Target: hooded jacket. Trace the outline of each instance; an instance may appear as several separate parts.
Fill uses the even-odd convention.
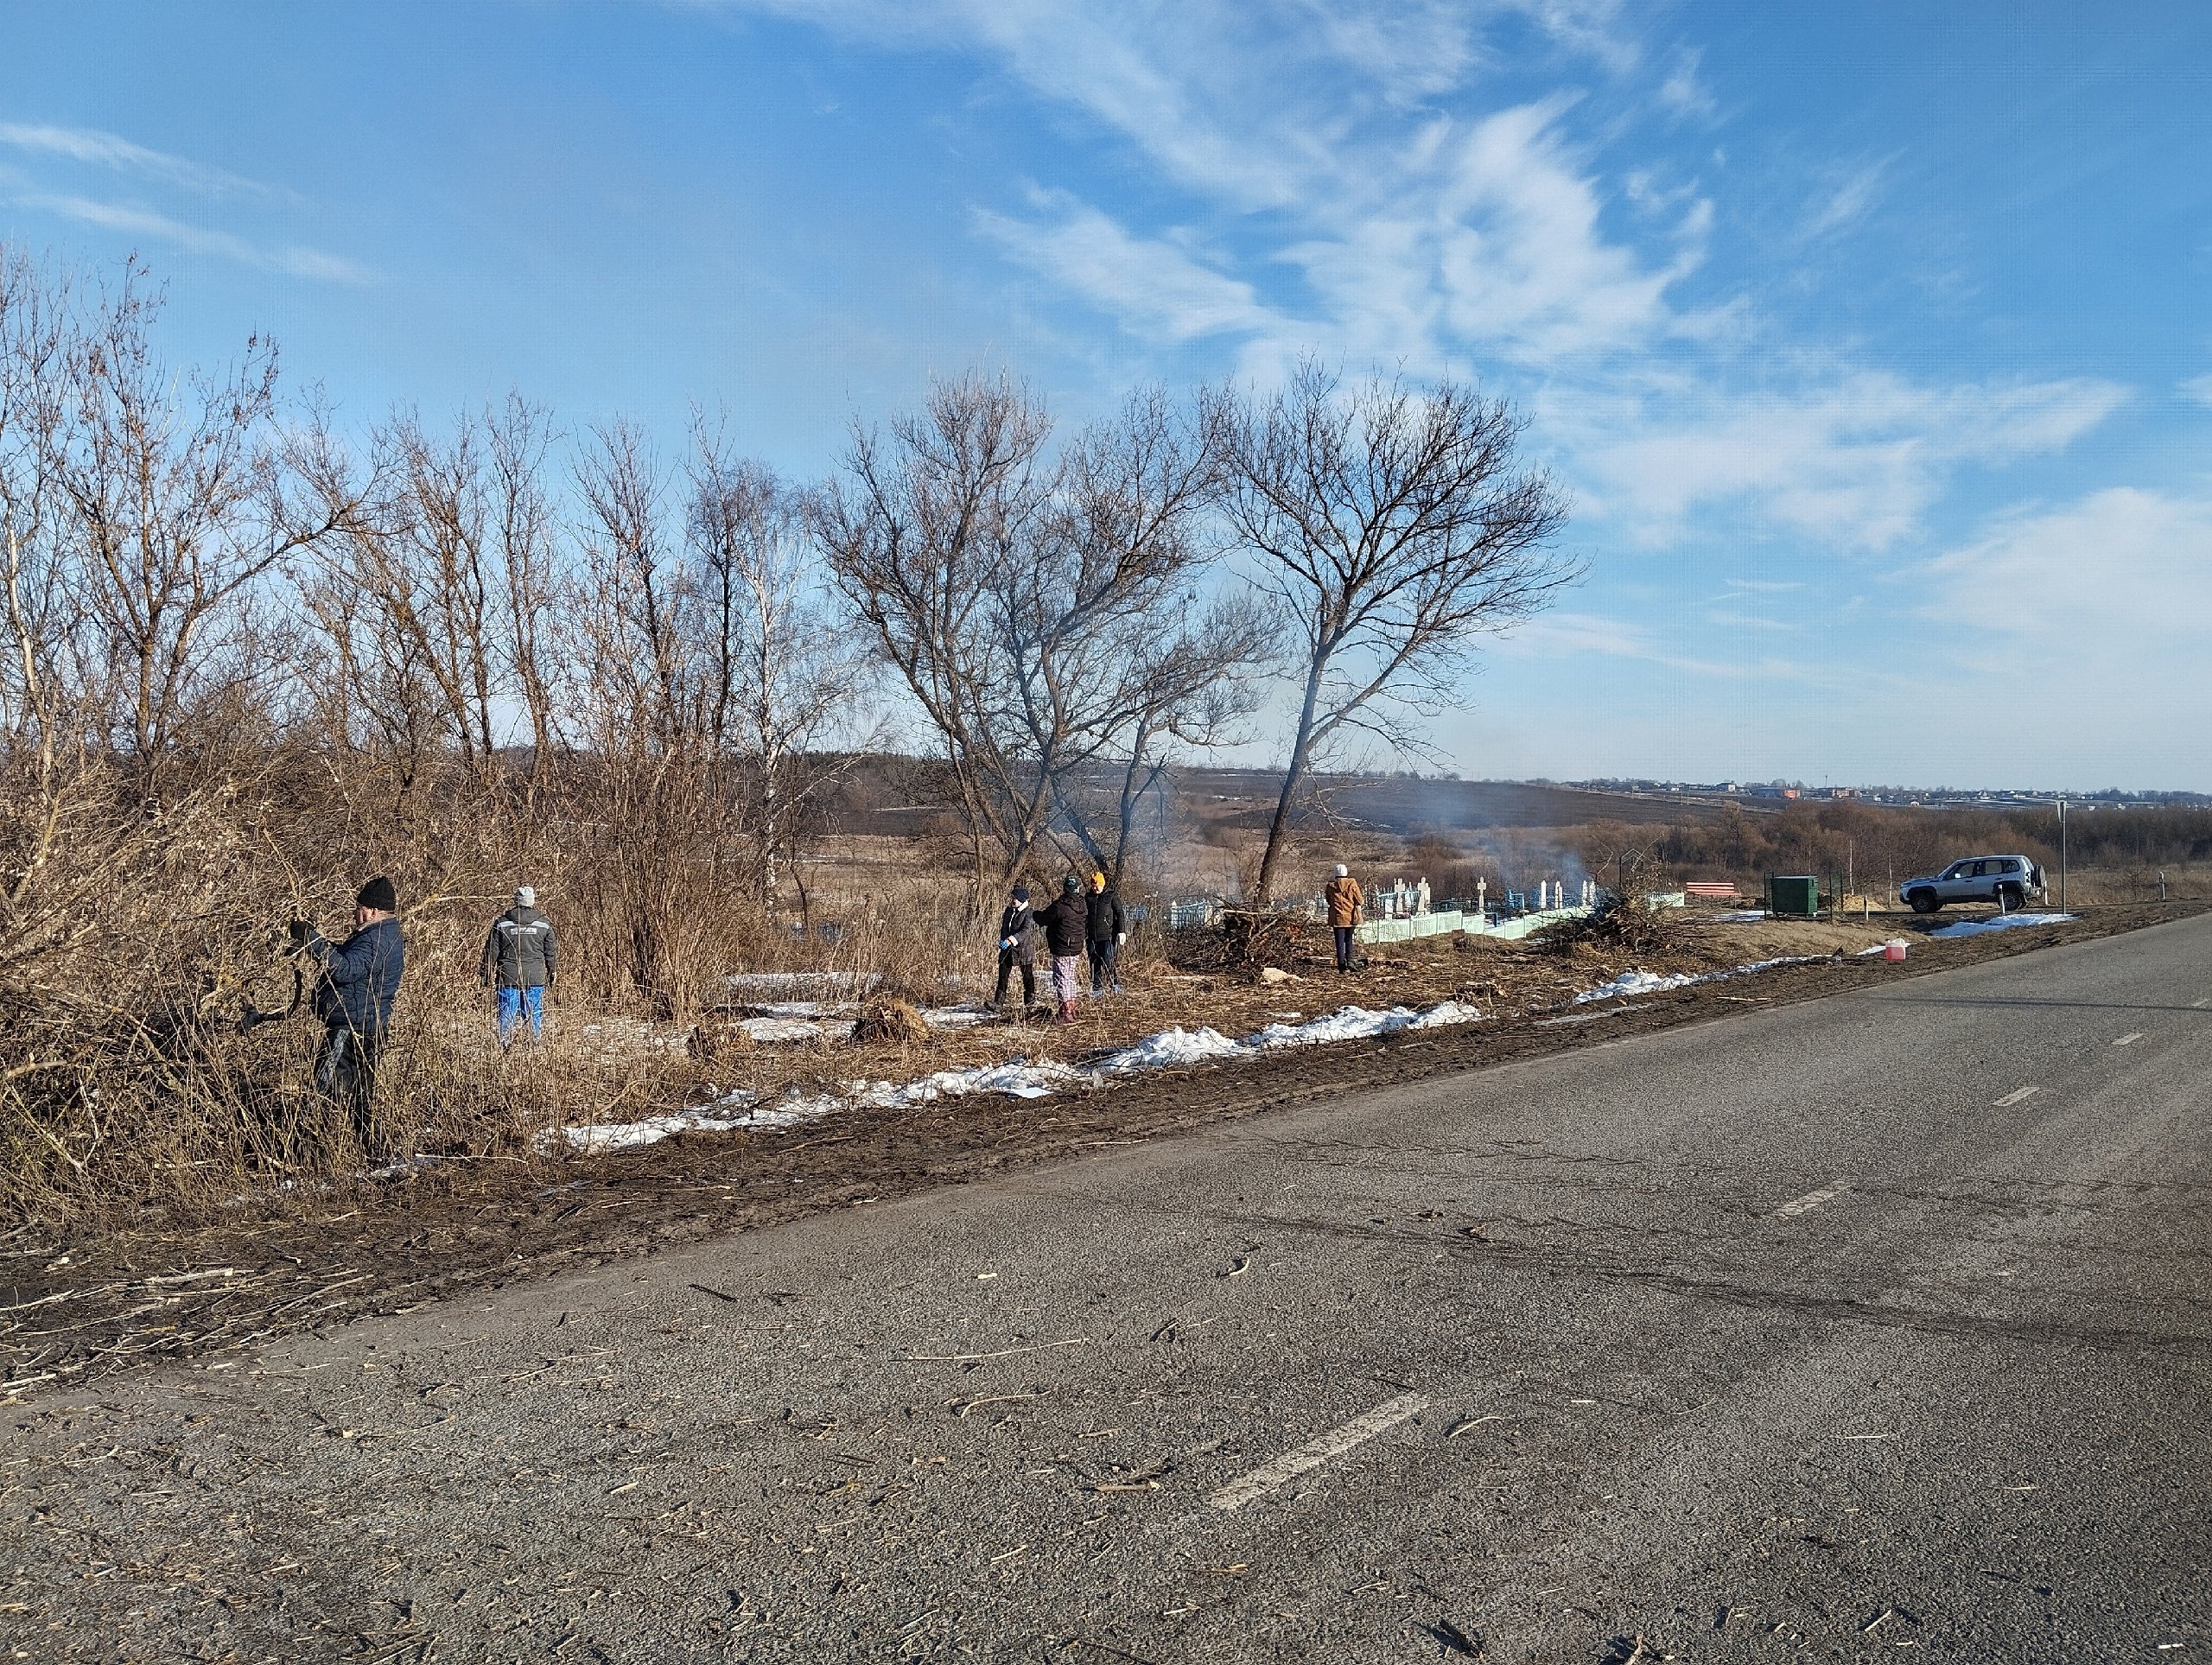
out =
[[[1331,880],[1325,890],[1331,926],[1337,928],[1351,927],[1360,924],[1364,905],[1363,893],[1356,879],[1346,876]]]
[[[491,927],[481,955],[480,973],[485,982],[503,988],[526,988],[552,986],[557,968],[557,952],[554,930],[543,914],[533,907],[517,906],[500,916]]]
[[[1064,892],[1056,900],[1035,915],[1036,921],[1044,930],[1049,951],[1056,957],[1080,956],[1084,953],[1087,941],[1089,909],[1084,895],[1079,892]]]
[[[310,934],[302,950],[323,968],[313,991],[313,1009],[329,1028],[348,1028],[366,1039],[380,1039],[389,1027],[392,1006],[404,971],[404,950],[400,925],[389,918],[370,925],[334,947],[318,934]]]

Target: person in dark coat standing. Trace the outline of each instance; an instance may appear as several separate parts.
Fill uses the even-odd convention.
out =
[[[557,969],[557,944],[551,923],[537,909],[534,888],[524,885],[513,893],[513,906],[494,921],[484,945],[480,969],[483,986],[494,991],[498,1039],[503,1050],[509,1046],[523,1018],[527,1015],[532,1041],[542,1038],[543,995],[554,984]]]
[[[357,1141],[372,1161],[381,1153],[373,1135],[372,1102],[377,1071],[390,1027],[392,1007],[404,973],[404,950],[401,928],[396,918],[396,891],[389,877],[378,876],[364,885],[357,894],[352,935],[333,946],[305,919],[294,919],[289,929],[293,948],[321,968],[314,987],[312,1008],[326,1026],[315,1065],[315,1084],[324,1096],[348,1109]]]
[[[1081,880],[1071,874],[1064,878],[1061,895],[1036,916],[1037,923],[1044,930],[1047,948],[1052,957],[1053,988],[1058,1007],[1058,1022],[1073,1023],[1075,1003],[1080,993],[1080,969],[1087,944],[1089,911]]]
[[[1093,995],[1103,994],[1109,983],[1114,993],[1123,992],[1118,974],[1118,951],[1126,940],[1127,916],[1116,890],[1109,887],[1104,874],[1095,871],[1091,876],[1091,893],[1088,898],[1087,947]]]
[[[1035,1003],[1035,975],[1034,971],[1036,924],[1030,905],[1030,893],[1025,886],[1015,886],[1002,915],[999,936],[998,972],[993,1005],[1003,1003],[1013,972],[1019,968],[1023,992],[1024,1011]]]

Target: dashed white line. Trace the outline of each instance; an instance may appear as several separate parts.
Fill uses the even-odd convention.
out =
[[[2018,1104],[2036,1095],[2041,1090],[2037,1085],[2030,1085],[2020,1088],[1994,1102],[1993,1108],[2008,1108]]]
[[[1278,1458],[1214,1492],[1207,1501],[1215,1507],[1228,1511],[1277,1488],[1419,1414],[1431,1403],[1424,1395],[1408,1393],[1383,1404],[1311,1442]]]
[[[1775,1210],[1774,1216],[1778,1218],[1795,1217],[1815,1210],[1847,1189],[1844,1182],[1839,1181],[1783,1204]]]
[[[2135,1032],[2122,1036],[2113,1040],[2112,1044],[2116,1046],[2123,1046],[2131,1045],[2143,1038],[2142,1032]]]

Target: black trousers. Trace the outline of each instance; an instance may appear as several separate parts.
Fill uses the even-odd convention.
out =
[[[993,1000],[995,1004],[1003,1001],[1007,989],[1012,971],[1018,966],[1020,974],[1025,1007],[1035,1003],[1035,972],[1033,960],[1019,960],[1012,950],[1001,949],[999,955],[997,982]]]
[[[376,1074],[384,1040],[382,1032],[360,1033],[342,1023],[327,1026],[315,1062],[315,1084],[322,1096],[348,1110],[354,1136],[365,1155],[375,1153],[372,1106]]]
[[[1087,945],[1093,994],[1101,993],[1109,984],[1116,989],[1120,988],[1117,966],[1119,944],[1110,938],[1102,941],[1090,941]]]
[[[1350,969],[1354,958],[1354,926],[1336,926],[1334,930],[1335,950],[1337,968],[1339,971]]]

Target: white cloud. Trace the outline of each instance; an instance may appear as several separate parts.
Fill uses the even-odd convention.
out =
[[[2212,502],[2130,487],[2101,490],[2062,508],[2014,511],[1991,522],[1974,540],[1933,560],[1924,568],[1923,613],[1931,620],[1970,618],[1989,632],[2042,641],[2068,657],[2091,656],[2113,662],[2157,658],[2163,651],[2177,650],[2176,671],[2185,659],[2192,703],[2201,714],[2205,705],[2200,659],[2205,620],[2212,618]]]
[[[2183,396],[2198,404],[2212,408],[2212,374],[2206,374],[2185,380],[2179,384],[2177,390]]]
[[[1024,264],[1059,283],[1116,317],[1131,332],[1154,340],[1179,343],[1219,334],[1255,332],[1281,321],[1257,302],[1250,285],[1222,274],[1168,241],[1137,238],[1106,215],[1062,194],[1039,194],[1039,206],[1051,210],[1049,219],[1026,221],[979,209],[974,216],[980,228]]]
[[[264,248],[231,232],[194,226],[144,208],[67,195],[29,194],[16,199],[24,207],[54,213],[83,224],[136,237],[156,238],[188,251],[313,280],[359,284],[376,281],[372,270],[345,257],[297,245]]]
[[[1951,705],[2002,714],[1996,730],[2018,738],[2015,758],[1987,775],[2050,774],[2052,759],[2076,784],[2103,785],[2116,780],[2202,790],[2212,779],[2212,726],[2203,664],[2203,620],[2212,617],[2212,499],[2115,486],[2057,506],[2018,509],[1992,518],[1972,540],[1905,574],[1905,587],[1929,635],[1929,647],[1916,655],[1933,686],[1896,720],[1900,737],[1928,734],[1926,713]]]
[[[2057,451],[2106,418],[2127,396],[2118,384],[2088,378],[1929,389],[1885,373],[1866,372],[1803,394],[1726,397],[1708,389],[1632,412],[1614,403],[1571,418],[1592,473],[1609,492],[1614,512],[1654,538],[1669,537],[1698,509],[1732,505],[1834,546],[1881,550],[1916,531],[1926,510],[1963,463],[1993,464]],[[1626,440],[1611,437],[1624,429],[1640,430]]]
[[[106,168],[206,194],[267,194],[270,187],[226,171],[150,149],[105,131],[32,124],[0,122],[0,144],[17,149]]]

